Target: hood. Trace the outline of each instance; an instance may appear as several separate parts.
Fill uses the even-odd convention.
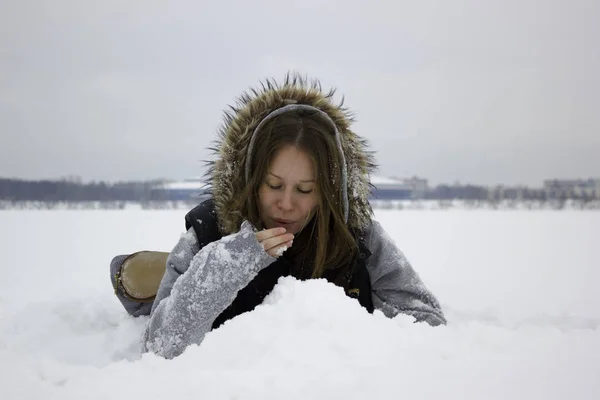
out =
[[[236,197],[243,189],[246,179],[246,166],[249,162],[248,156],[256,129],[265,118],[270,118],[289,109],[306,108],[315,108],[330,123],[338,136],[338,148],[340,158],[345,160],[345,169],[342,173],[344,182],[339,186],[344,198],[344,213],[349,228],[359,230],[368,225],[373,213],[368,199],[371,192],[370,176],[375,170],[373,154],[369,151],[367,142],[349,128],[354,119],[348,109],[343,106],[343,101],[338,104],[333,103],[334,90],[323,91],[319,82],[315,80],[310,81],[298,75],[287,75],[282,83],[278,83],[273,80],[266,80],[257,88],[250,89],[239,97],[236,104],[225,111],[224,121],[219,131],[219,137],[211,149],[216,160],[207,162],[209,167],[206,177],[206,183],[211,189],[220,226],[224,233],[229,234],[238,231],[243,219],[239,210],[234,209]]]

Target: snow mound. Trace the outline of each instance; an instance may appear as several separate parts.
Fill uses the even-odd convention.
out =
[[[130,318],[113,304],[116,300],[91,302],[73,300],[30,305],[21,312],[9,316],[0,332],[0,362],[2,381],[0,396],[4,399],[44,398],[69,399],[106,399],[117,393],[144,398],[195,397],[218,399],[245,398],[259,399],[354,398],[391,398],[403,396],[430,398],[460,394],[462,398],[563,398],[568,395],[589,398],[589,390],[599,390],[594,378],[598,363],[594,349],[600,348],[600,337],[597,326],[557,328],[550,324],[525,324],[509,328],[483,320],[465,318],[452,321],[448,326],[432,328],[407,316],[388,319],[379,312],[369,314],[339,288],[322,280],[301,282],[291,278],[282,278],[265,301],[252,312],[241,315],[208,334],[201,346],[191,346],[178,358],[166,360],[151,354],[139,355],[138,340],[147,318]],[[580,374],[565,374],[577,367]]]
[[[600,316],[597,286],[599,279],[597,241],[600,236],[600,214],[592,211],[537,212],[473,211],[414,211],[377,210],[378,220],[404,251],[428,286],[438,296],[450,324],[433,328],[402,315],[390,320],[377,313],[370,315],[337,287],[318,280],[305,282],[283,278],[261,306],[230,321],[207,335],[201,346],[193,346],[173,361],[140,352],[139,339],[148,318],[130,318],[112,293],[107,268],[112,256],[142,249],[169,251],[181,234],[184,211],[35,211],[0,211],[0,241],[4,250],[0,269],[0,399],[56,399],[67,400],[120,398],[149,399],[381,399],[400,398],[433,399],[597,399],[600,392]]]

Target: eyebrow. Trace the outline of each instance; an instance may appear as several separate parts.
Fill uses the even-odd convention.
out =
[[[316,181],[313,179],[309,180],[300,180],[300,182],[305,183],[313,183]],[[283,180],[283,178],[274,174],[270,172],[268,174],[273,176],[274,177],[278,179]]]

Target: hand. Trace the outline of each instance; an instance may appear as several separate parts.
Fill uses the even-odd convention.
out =
[[[278,228],[267,229],[255,233],[256,237],[259,242],[270,256],[277,258],[282,255],[283,251],[291,246],[294,238],[294,235],[290,233],[286,233],[286,229],[282,227],[276,227]]]

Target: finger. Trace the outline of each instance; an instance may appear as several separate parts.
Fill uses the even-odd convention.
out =
[[[294,239],[294,235],[290,233],[285,234],[273,237],[267,239],[260,243],[262,244],[264,249],[268,252],[272,249],[291,241]]]
[[[282,227],[276,227],[278,228],[273,228],[260,231],[255,234],[258,241],[261,242],[272,237],[280,235],[286,233],[286,229]]]
[[[288,233],[288,234],[281,235],[267,239],[262,242],[261,243],[266,251],[268,251],[274,248],[291,241],[295,238],[293,235]]]

